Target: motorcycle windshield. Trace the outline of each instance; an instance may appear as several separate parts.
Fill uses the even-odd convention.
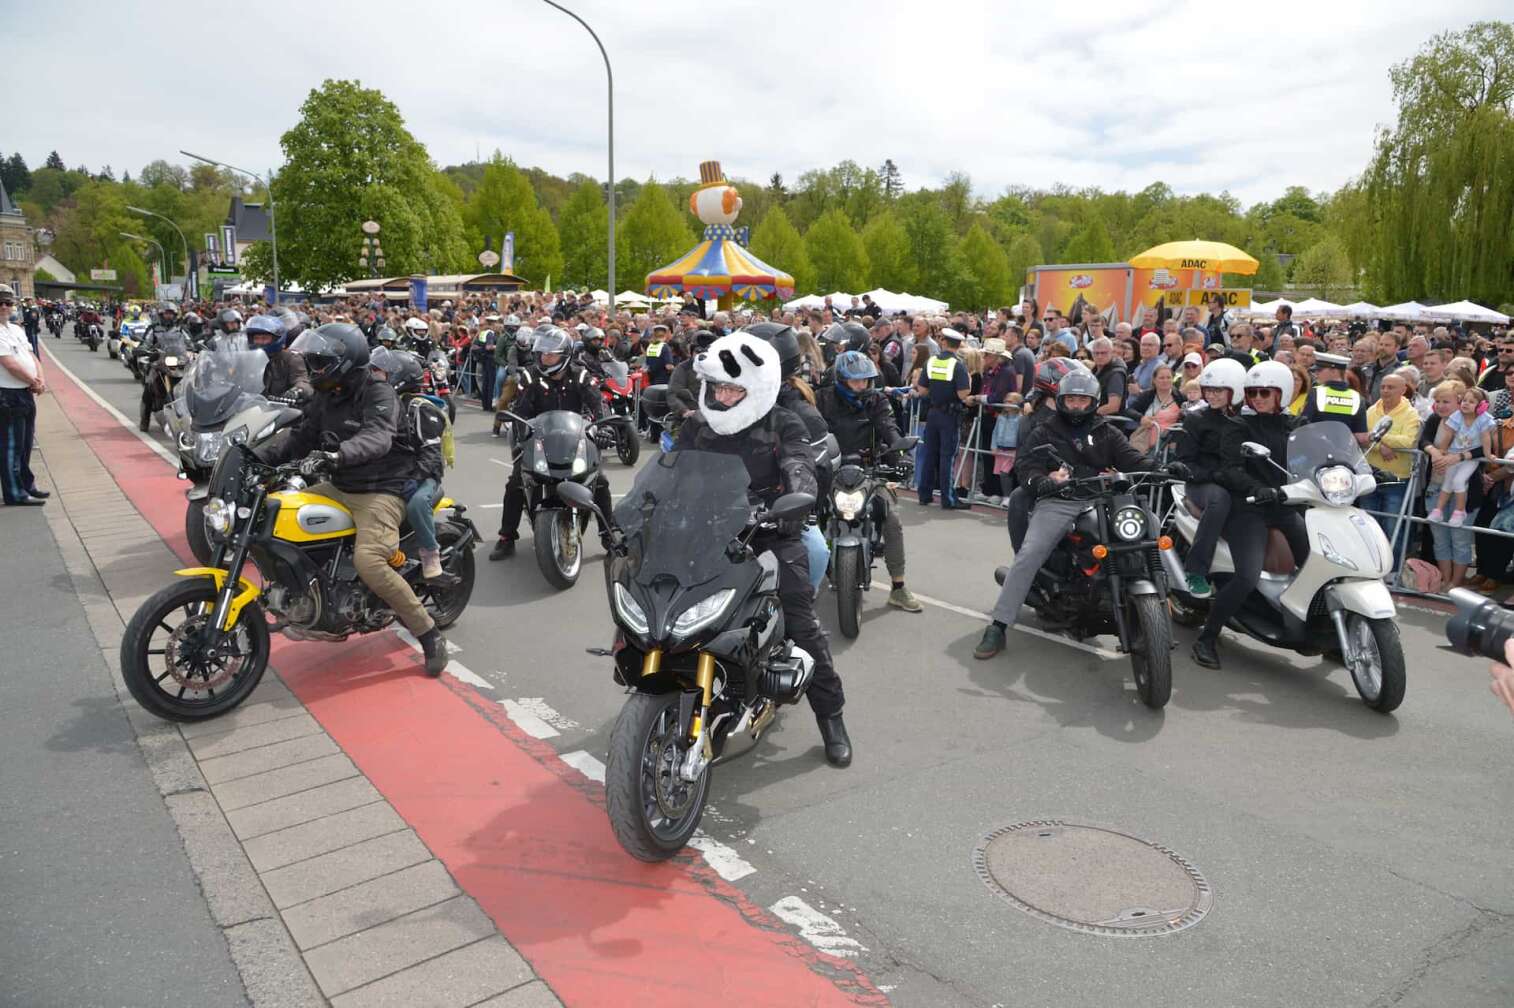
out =
[[[617,385],[623,386],[627,384],[629,371],[627,364],[622,361],[613,360],[604,362],[602,366],[607,380]]]
[[[541,442],[542,450],[549,466],[553,468],[564,468],[572,465],[585,432],[586,422],[582,416],[571,411],[550,411],[529,421],[534,435]]]
[[[1319,469],[1326,466],[1341,465],[1360,473],[1370,473],[1370,469],[1354,436],[1346,424],[1338,421],[1320,421],[1299,427],[1289,436],[1287,464],[1291,481],[1311,479]]]
[[[671,576],[683,588],[707,582],[730,564],[724,547],[744,529],[750,517],[747,493],[749,479],[745,465],[738,456],[711,452],[679,451],[663,454],[641,469],[631,490],[614,509],[615,520],[625,534],[629,553],[626,562],[628,575],[638,583],[648,584],[661,575]]]
[[[188,340],[180,330],[171,330],[158,335],[158,346],[164,356],[176,356],[183,357],[187,355],[188,349]]]
[[[263,387],[263,373],[269,358],[261,351],[235,351],[200,354],[190,367],[179,387],[179,396],[196,427],[205,428],[222,424],[242,408],[250,397],[261,395]]]

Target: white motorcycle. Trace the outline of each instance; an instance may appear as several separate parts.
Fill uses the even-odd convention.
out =
[[[1249,457],[1270,459],[1290,480],[1282,489],[1286,504],[1304,507],[1310,553],[1297,571],[1286,536],[1271,528],[1259,583],[1229,627],[1268,645],[1314,656],[1337,647],[1364,703],[1384,714],[1400,706],[1405,694],[1406,672],[1394,602],[1385,581],[1393,566],[1391,545],[1376,521],[1353,502],[1377,488],[1377,480],[1347,425],[1329,420],[1300,426],[1289,437],[1287,468],[1279,465],[1265,446],[1247,441],[1243,449]],[[1185,553],[1197,531],[1199,511],[1188,502],[1184,485],[1175,484],[1169,522]],[[1174,620],[1187,626],[1202,623],[1208,604],[1183,592],[1184,578],[1169,579]],[[1212,560],[1210,579],[1222,585],[1235,571],[1228,545],[1221,539]],[[1392,422],[1384,417],[1369,446],[1386,434]]]

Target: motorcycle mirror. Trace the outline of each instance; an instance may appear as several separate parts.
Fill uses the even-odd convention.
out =
[[[653,385],[644,389],[641,396],[641,405],[648,417],[655,421],[661,421],[669,413],[668,390],[667,385]]]
[[[579,483],[567,482],[558,483],[555,490],[558,497],[571,507],[577,510],[596,511],[592,493],[588,488]]]
[[[1372,436],[1374,440],[1383,438],[1391,429],[1393,422],[1391,417],[1384,415],[1374,427],[1372,432]]]
[[[813,495],[806,493],[790,493],[779,497],[768,511],[768,517],[779,520],[785,520],[802,516],[812,508],[816,499]]]
[[[1271,454],[1270,450],[1265,446],[1255,442],[1248,441],[1242,444],[1242,451],[1247,457],[1254,458],[1270,458]]]

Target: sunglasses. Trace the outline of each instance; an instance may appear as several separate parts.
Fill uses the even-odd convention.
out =
[[[1245,390],[1245,397],[1248,399],[1269,399],[1277,395],[1278,390],[1271,388],[1249,388]]]

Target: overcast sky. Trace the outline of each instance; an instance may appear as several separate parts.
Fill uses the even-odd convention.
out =
[[[1332,190],[1364,168],[1376,128],[1394,118],[1388,70],[1435,33],[1510,14],[1509,0],[1271,0],[1251,4],[1109,0],[1038,4],[945,0],[908,4],[879,0],[566,0],[601,35],[616,72],[616,176],[696,177],[700,160],[719,159],[729,175],[764,180],[776,170],[787,178],[849,158],[867,167],[893,157],[910,187],[938,184],[953,169],[968,172],[979,195],[992,197],[1011,184],[1137,190],[1159,179],[1181,192],[1229,190],[1247,203],[1277,197],[1289,184]],[[5,117],[0,149],[20,152],[34,168],[55,148],[68,164],[131,170],[185,148],[259,171],[281,163],[278,137],[297,120],[299,103],[325,78],[356,78],[388,95],[439,165],[466,162],[497,148],[523,165],[605,176],[605,70],[582,27],[539,0],[306,2],[271,0],[232,6],[145,0],[88,3],[0,0],[12,81],[24,81]]]

